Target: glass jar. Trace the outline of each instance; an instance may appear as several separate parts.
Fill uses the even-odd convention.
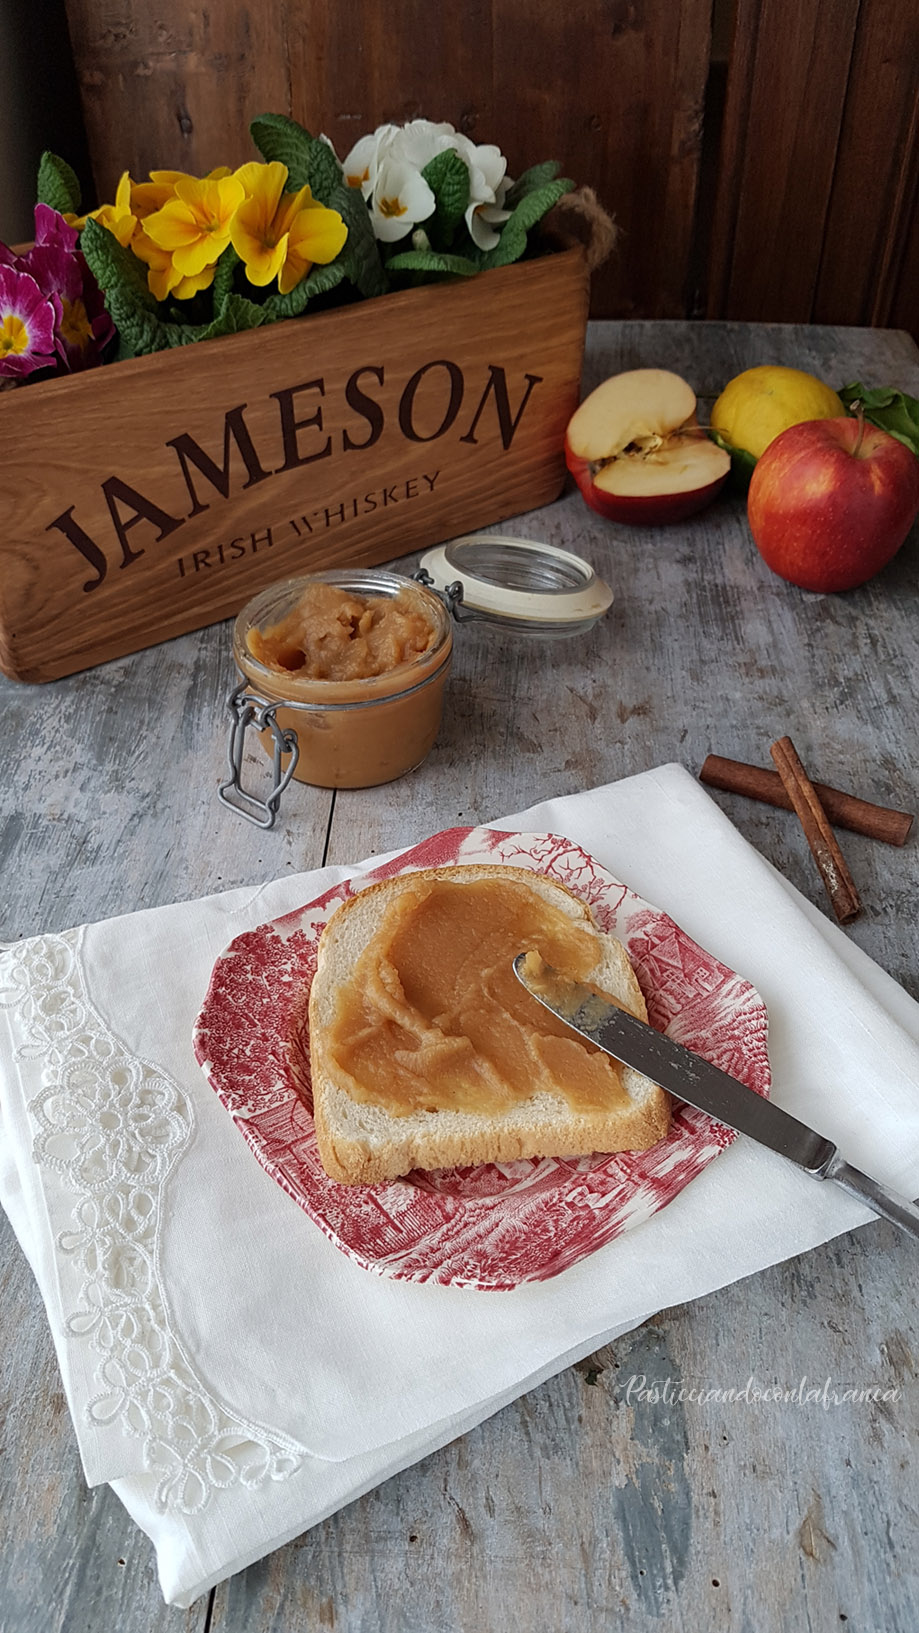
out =
[[[610,607],[614,593],[585,560],[547,542],[479,532],[427,551],[412,579],[384,570],[358,568],[320,572],[275,584],[251,600],[236,619],[232,651],[242,680],[227,702],[232,718],[229,749],[230,775],[218,792],[222,801],[261,827],[273,827],[283,791],[292,779],[328,788],[365,788],[396,779],[421,764],[437,736],[453,646],[452,623],[477,622],[499,633],[549,640],[586,636]],[[296,660],[285,673],[259,660],[249,636],[270,634],[286,618],[310,583],[333,584],[347,594],[395,597],[409,588],[431,619],[435,638],[427,650],[411,660],[365,680],[330,681],[296,675]],[[241,783],[246,734],[252,726],[273,758],[273,783],[265,799],[248,792]]]
[[[441,721],[444,687],[451,664],[453,641],[451,615],[442,598],[428,587],[390,571],[355,568],[321,572],[275,584],[253,598],[235,620],[232,654],[243,681],[230,700],[235,719],[230,746],[231,777],[219,791],[223,800],[266,827],[272,824],[281,794],[291,779],[325,788],[364,788],[392,781],[419,766],[433,746]],[[429,649],[383,673],[360,679],[330,680],[279,672],[254,655],[248,638],[255,630],[264,637],[289,614],[310,584],[318,582],[335,586],[345,594],[393,599],[408,590],[435,633]],[[275,762],[275,785],[265,800],[248,794],[241,786],[243,745],[248,727],[254,726]]]

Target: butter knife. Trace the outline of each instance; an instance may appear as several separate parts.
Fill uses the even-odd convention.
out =
[[[788,1159],[814,1179],[831,1180],[876,1213],[919,1241],[919,1207],[842,1160],[835,1144],[719,1068],[617,1006],[605,1002],[589,988],[567,978],[545,964],[533,972],[525,969],[526,953],[514,959],[515,974],[532,996],[595,1046],[654,1081],[677,1097]]]

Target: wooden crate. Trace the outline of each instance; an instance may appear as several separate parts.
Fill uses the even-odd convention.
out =
[[[319,568],[384,561],[552,501],[564,485],[563,433],[577,401],[588,304],[588,277],[582,251],[570,249],[447,285],[430,286],[0,394],[0,437],[6,474],[0,561],[0,666],[10,677],[33,682],[56,678],[233,615],[266,583]]]

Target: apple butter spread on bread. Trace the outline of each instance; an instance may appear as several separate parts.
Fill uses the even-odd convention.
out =
[[[514,976],[513,958],[532,949],[556,967],[646,1020],[644,1000],[622,944],[599,931],[586,904],[550,877],[497,864],[417,871],[376,884],[350,898],[333,916],[322,935],[309,1003],[308,1027],[314,1112],[320,1155],[329,1175],[349,1183],[374,1183],[412,1170],[536,1156],[576,1156],[598,1151],[643,1150],[657,1142],[669,1128],[669,1103],[664,1091],[586,1042],[531,997]],[[294,1056],[303,1043],[300,1020],[291,1039]]]

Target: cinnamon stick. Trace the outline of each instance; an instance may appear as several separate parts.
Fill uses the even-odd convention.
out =
[[[813,785],[830,821],[835,825],[894,846],[902,846],[908,838],[914,819],[912,814],[865,801],[849,793],[816,781]],[[728,792],[740,794],[789,811],[795,809],[778,772],[721,756],[708,755],[699,774],[702,783]]]
[[[773,760],[800,822],[821,875],[838,921],[842,924],[850,923],[861,911],[860,900],[826,813],[789,736],[785,736],[772,744],[770,750]]]

